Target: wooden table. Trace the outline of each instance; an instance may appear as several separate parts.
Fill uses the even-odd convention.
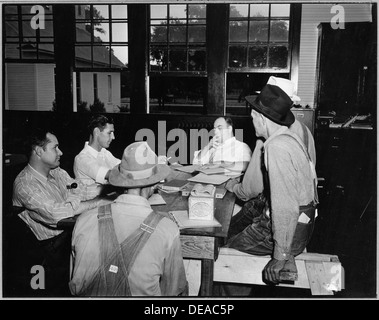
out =
[[[235,195],[227,191],[223,199],[215,199],[215,210],[214,217],[221,223],[222,227],[216,227],[192,229],[181,229],[180,234],[181,242],[182,246],[183,258],[196,259],[201,259],[201,279],[200,296],[211,296],[213,292],[213,277],[214,263],[217,258],[220,247],[224,245],[224,242],[227,236],[235,202]],[[188,210],[188,196],[182,196],[181,192],[171,193],[159,192],[166,202],[166,205],[158,206],[153,206],[156,211]],[[177,171],[174,171],[169,178],[172,179],[181,179],[185,180],[193,175]]]
[[[213,292],[213,279],[214,263],[218,256],[219,250],[227,236],[235,202],[235,196],[232,192],[227,192],[223,199],[215,199],[215,210],[214,217],[221,223],[222,227],[215,227],[192,229],[181,229],[180,236],[182,248],[183,258],[194,259],[201,259],[201,279],[200,296],[211,296]],[[153,206],[154,210],[166,212],[176,210],[188,210],[188,196],[182,196],[181,192],[167,193],[159,191],[167,204]],[[76,218],[67,218],[58,222],[58,228],[72,228],[75,224]],[[174,170],[168,179],[181,179],[185,180],[192,175]]]

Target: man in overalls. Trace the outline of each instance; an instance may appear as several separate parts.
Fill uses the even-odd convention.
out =
[[[72,240],[72,277],[69,285],[72,294],[80,296],[172,296],[187,295],[188,289],[183,260],[178,228],[174,222],[160,213],[153,211],[147,199],[154,193],[154,186],[170,174],[170,168],[165,164],[160,164],[157,157],[146,142],[135,142],[128,146],[124,151],[121,164],[112,169],[109,176],[109,183],[114,186],[125,188],[123,193],[110,205],[87,212],[79,217],[74,228]]]

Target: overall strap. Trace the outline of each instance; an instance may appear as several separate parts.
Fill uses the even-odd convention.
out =
[[[164,216],[154,211],[152,211],[146,218],[137,230],[135,231],[120,244],[122,254],[126,263],[125,266],[128,272],[129,273],[138,255],[145,245],[159,223]]]
[[[313,177],[314,191],[314,200],[315,204],[318,204],[319,202],[317,190],[317,177],[316,173],[315,166],[311,158],[307,148],[306,148],[304,144],[301,140],[296,134],[292,135],[287,133],[282,133],[282,135],[285,135],[290,137],[296,141],[301,148],[305,154],[310,166],[311,172]],[[308,135],[306,131],[305,133],[308,138]],[[308,143],[308,139],[306,139],[307,144]],[[306,130],[306,128],[304,128],[302,129]]]

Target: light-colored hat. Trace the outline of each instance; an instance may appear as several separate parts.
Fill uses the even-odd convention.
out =
[[[120,164],[114,167],[111,171],[109,177],[109,183],[115,186],[130,188],[137,188],[155,184],[164,179],[169,175],[171,170],[167,164],[158,164],[158,157],[144,140],[140,142],[134,142],[125,148]]]
[[[271,75],[267,83],[267,84],[271,85],[275,85],[279,87],[290,97],[293,102],[298,102],[302,99],[295,94],[296,93],[295,88],[295,84],[293,81],[283,78],[276,77]]]

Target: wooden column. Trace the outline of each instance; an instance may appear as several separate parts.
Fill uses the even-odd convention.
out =
[[[207,110],[207,114],[214,115],[224,115],[226,108],[225,102],[226,100],[226,72],[225,74],[228,49],[228,26],[229,4],[208,4],[207,7],[207,65],[208,81]]]
[[[131,92],[130,101],[130,107],[131,113],[147,113],[148,81],[149,49],[148,45],[149,35],[148,24],[149,26],[149,5],[139,4],[128,5],[128,20],[129,26],[128,30],[129,44],[129,63]]]
[[[291,27],[290,34],[291,38],[290,39],[290,52],[289,56],[290,62],[290,78],[296,85],[296,91],[298,86],[299,68],[299,57],[300,47],[301,25],[301,20],[302,4],[291,4],[291,18],[290,29]]]
[[[74,45],[75,39],[75,6],[67,4],[57,4],[53,6],[53,18],[54,40],[54,51],[56,68],[55,69],[55,80],[56,102],[56,110],[59,112],[73,112],[73,95],[72,80],[75,57],[75,49]]]

